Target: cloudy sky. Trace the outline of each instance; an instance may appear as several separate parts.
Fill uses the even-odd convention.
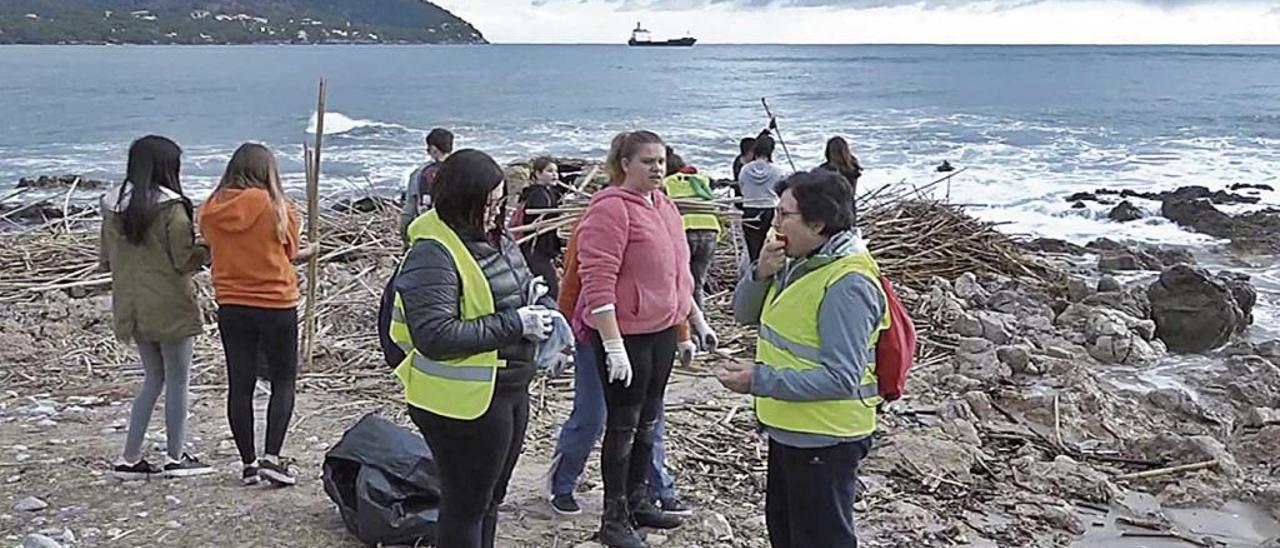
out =
[[[705,43],[1048,43],[1271,44],[1280,44],[1280,0],[1139,0],[1117,1],[1079,0],[433,0],[477,25],[491,42],[526,43],[616,43],[625,39],[638,20],[652,31],[656,39],[692,33]]]

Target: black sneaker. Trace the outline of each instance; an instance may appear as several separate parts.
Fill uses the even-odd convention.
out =
[[[244,465],[242,472],[242,484],[247,486],[250,485],[255,485],[260,482],[259,469],[257,466],[249,465]]]
[[[262,460],[259,465],[258,476],[278,487],[291,486],[296,484],[296,478],[291,474],[286,465],[282,462],[275,462]]]
[[[208,474],[214,471],[213,467],[203,463],[191,455],[184,453],[179,460],[167,463],[164,467],[163,471],[163,475],[167,477],[187,477]]]
[[[161,473],[161,469],[149,463],[144,458],[133,465],[123,464],[118,464],[113,467],[112,473],[113,477],[123,481],[129,481],[146,480]]]
[[[577,515],[581,514],[581,509],[572,494],[559,494],[553,496],[550,501],[551,506],[555,512],[561,515]]]
[[[661,511],[667,514],[683,517],[688,517],[692,516],[693,512],[692,508],[676,495],[670,497],[661,499],[657,501],[657,505]]]

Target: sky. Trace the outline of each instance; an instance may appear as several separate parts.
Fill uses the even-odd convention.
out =
[[[636,23],[641,21],[657,40],[693,34],[703,43],[744,43],[829,44],[856,43],[1031,44],[1280,44],[1280,0],[1139,0],[1117,1],[1079,0],[433,0],[477,26],[492,43],[623,43]]]

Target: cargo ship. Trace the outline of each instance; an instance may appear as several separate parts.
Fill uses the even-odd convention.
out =
[[[683,38],[660,41],[652,41],[649,31],[643,28],[638,22],[627,44],[633,47],[692,47],[698,40],[690,35]]]

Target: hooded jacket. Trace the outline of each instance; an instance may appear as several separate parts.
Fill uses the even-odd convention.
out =
[[[623,335],[657,333],[685,321],[693,304],[693,284],[690,269],[690,254],[680,213],[672,200],[659,190],[651,193],[651,201],[638,193],[618,187],[611,187],[595,193],[578,230],[578,271],[581,278],[581,307],[590,312],[612,303]],[[586,320],[588,326],[596,328],[594,316],[588,313]]]
[[[299,222],[292,205],[286,203],[287,219],[286,224],[287,242],[280,242],[275,229],[275,214],[268,191],[258,188],[224,189],[215,192],[199,209],[199,224],[202,235],[209,243],[212,256],[212,278],[217,301],[221,305],[233,305],[273,309],[286,309],[296,307],[299,296],[297,275],[291,260],[299,251]]]
[[[100,241],[100,266],[112,273],[113,330],[118,339],[145,342],[171,343],[200,334],[203,322],[191,274],[200,270],[208,258],[208,249],[195,244],[192,223],[185,200],[174,191],[161,187],[155,197],[155,212],[141,242],[137,244],[130,243],[125,234],[123,216],[132,195],[131,184],[125,183],[106,194],[101,200],[102,218]]]
[[[762,159],[751,162],[745,165],[739,174],[738,181],[743,197],[743,208],[768,209],[778,206],[779,198],[776,189],[777,184],[786,177],[784,171],[771,162]]]

